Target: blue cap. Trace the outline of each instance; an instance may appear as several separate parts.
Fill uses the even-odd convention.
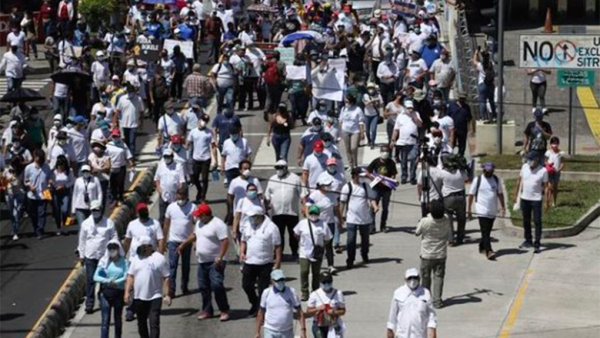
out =
[[[542,118],[544,114],[542,109],[540,108],[535,108],[534,112],[533,114],[535,118]]]
[[[83,124],[87,123],[87,119],[84,117],[80,115],[78,115],[72,120],[77,124]]]

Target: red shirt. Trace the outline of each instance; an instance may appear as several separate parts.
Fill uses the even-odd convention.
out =
[[[40,9],[40,13],[39,15],[40,19],[45,20],[50,19],[52,11],[52,10],[51,6],[43,4],[42,5]]]

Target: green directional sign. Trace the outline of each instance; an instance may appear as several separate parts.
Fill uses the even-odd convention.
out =
[[[595,85],[595,72],[588,70],[557,70],[557,82],[559,88],[580,87],[591,87]]]

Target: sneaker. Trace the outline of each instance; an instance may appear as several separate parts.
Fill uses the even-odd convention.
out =
[[[444,307],[444,305],[443,301],[439,300],[441,301],[436,301],[433,303],[433,307],[436,309],[439,309]]]
[[[190,292],[189,288],[185,287],[186,288],[182,288],[182,293],[183,295],[187,295],[191,293]]]
[[[126,315],[125,318],[126,322],[130,322],[135,320],[135,317],[133,311],[126,311]]]
[[[402,179],[401,182],[402,185],[408,184],[406,183],[408,182],[407,179]]]
[[[197,316],[198,321],[199,320],[203,320],[212,318],[213,315],[206,312],[201,312],[201,314]]]
[[[411,180],[410,183],[412,185],[417,185],[417,180]]]
[[[86,308],[85,311],[86,314],[92,314],[93,312],[93,308]]]
[[[328,269],[329,273],[334,274],[338,273],[337,272],[337,269],[333,266],[329,266]]]
[[[364,256],[363,255],[362,260],[364,264],[368,264],[370,261],[368,256]]]
[[[353,269],[354,265],[354,263],[349,261],[346,264],[346,269],[349,270]]]
[[[248,316],[251,317],[256,317],[259,309],[258,305],[254,305],[249,309],[248,314]]]
[[[541,251],[540,247],[535,247],[534,249],[534,253],[537,254],[541,253]]]
[[[220,315],[219,320],[222,322],[228,321],[230,318],[229,314],[226,312],[222,312]]]
[[[19,236],[16,234],[15,234],[12,236],[12,240],[15,241],[19,240]]]
[[[343,251],[341,247],[342,246],[336,245],[335,248],[335,253],[337,254],[341,254]]]
[[[532,247],[533,247],[533,246],[532,242],[528,241],[524,241],[519,247],[519,249],[528,249]]]
[[[486,256],[488,260],[494,260],[496,259],[496,255],[494,251],[493,250],[489,250],[488,252],[487,250]]]

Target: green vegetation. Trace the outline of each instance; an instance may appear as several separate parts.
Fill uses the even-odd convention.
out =
[[[569,158],[565,155],[564,160],[565,164],[564,171],[587,172],[600,172],[600,156],[576,155]],[[481,163],[492,162],[495,164],[497,169],[512,169],[519,170],[523,164],[521,157],[518,155],[487,155],[481,158]]]
[[[593,206],[600,201],[600,186],[597,182],[581,181],[561,181],[559,185],[559,192],[556,206],[544,212],[542,217],[544,228],[557,228],[571,226]],[[512,211],[516,186],[516,179],[505,180],[508,197],[508,204],[507,209],[510,209],[512,222],[515,226],[522,227],[522,214],[518,211]]]
[[[96,32],[99,26],[103,23],[108,24],[110,17],[110,15],[118,10],[119,6],[119,0],[86,0],[80,2],[78,10],[84,17],[86,21],[90,26],[92,31]]]

